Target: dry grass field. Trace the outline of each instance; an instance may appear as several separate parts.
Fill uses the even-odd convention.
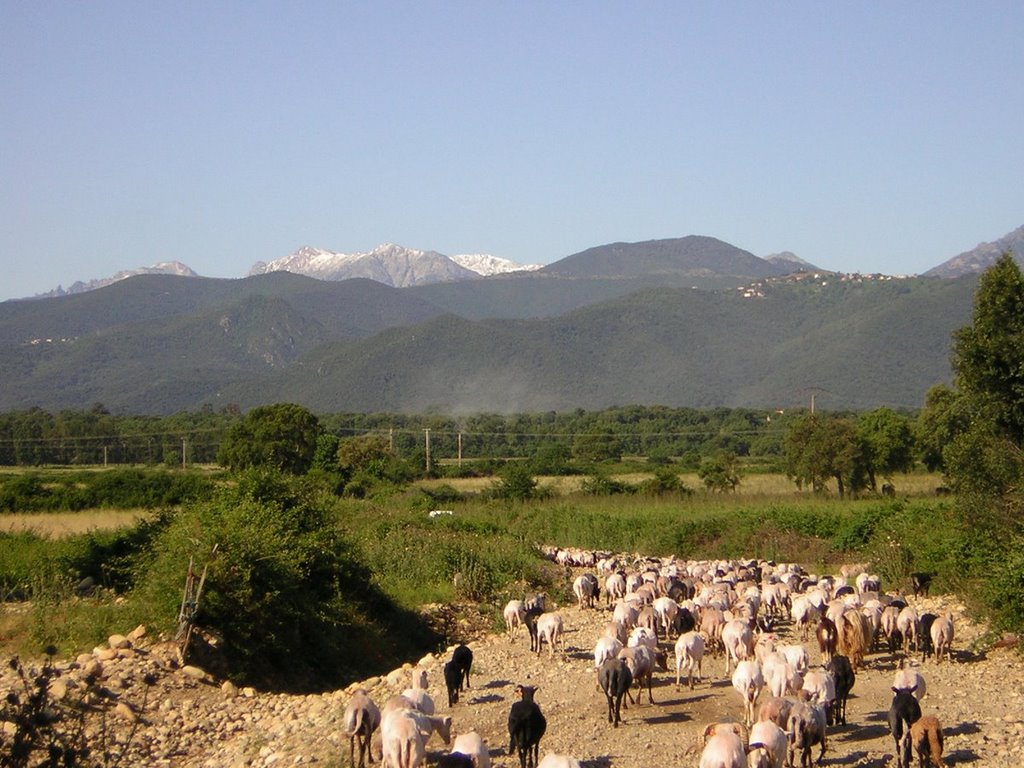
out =
[[[112,530],[132,525],[147,514],[147,510],[112,510],[96,509],[82,512],[59,512],[6,514],[0,515],[0,531],[12,533],[19,532],[32,532],[45,537],[53,538],[86,533],[93,531]]]

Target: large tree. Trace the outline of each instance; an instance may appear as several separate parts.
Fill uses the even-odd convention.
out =
[[[234,470],[256,467],[271,468],[294,474],[301,474],[308,471],[314,458],[321,429],[317,417],[307,409],[297,404],[284,403],[257,407],[247,413],[243,420],[232,427],[226,436],[218,455],[218,463]]]
[[[896,413],[889,408],[883,407],[862,415],[858,421],[857,430],[863,451],[863,465],[867,475],[868,484],[872,489],[876,489],[876,475],[889,479],[897,472],[907,472],[912,468],[914,461],[914,436],[911,421],[906,417]]]
[[[953,363],[958,388],[974,405],[974,410],[990,419],[997,432],[1020,447],[1024,441],[1024,276],[1010,253],[1005,254],[981,276],[975,295],[972,324],[957,331],[954,336]]]
[[[811,414],[794,421],[784,442],[786,474],[801,488],[808,485],[816,492],[824,491],[827,480],[835,478],[839,496],[843,497],[851,484],[856,485],[856,476],[863,460],[863,453],[856,427],[850,420]]]

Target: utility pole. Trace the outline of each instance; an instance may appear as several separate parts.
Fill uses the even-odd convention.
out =
[[[426,474],[430,475],[431,469],[430,438],[430,428],[424,430],[425,434],[425,462]]]
[[[463,433],[459,432],[457,437],[458,455],[458,467],[461,468],[462,466],[462,434]]]
[[[812,392],[811,395],[810,408],[810,412],[812,416],[815,412],[815,397],[816,393]]]

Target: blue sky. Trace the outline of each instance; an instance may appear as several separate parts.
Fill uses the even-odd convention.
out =
[[[111,2],[89,3],[0,1],[0,300],[162,261],[180,260],[207,276],[241,277],[255,261],[279,258],[306,244],[350,253],[388,242],[450,254],[484,252],[523,262],[549,262],[598,244],[698,234],[714,236],[761,256],[787,249],[823,267],[848,271],[916,273],[1024,224],[1020,179],[1024,168],[1024,2],[639,2]]]

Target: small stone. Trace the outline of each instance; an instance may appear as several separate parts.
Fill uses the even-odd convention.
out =
[[[127,635],[128,639],[134,642],[136,642],[147,635],[147,629],[144,624],[140,624]]]
[[[134,722],[137,720],[137,716],[130,706],[124,702],[119,702],[114,709],[116,715],[127,722]]]
[[[247,687],[242,688],[242,695],[246,698],[253,698],[256,696],[256,692],[254,688],[249,686],[245,686]]]
[[[111,649],[119,649],[131,647],[131,641],[126,636],[119,634],[113,634],[108,639],[108,643]]]
[[[48,691],[51,698],[57,701],[63,700],[67,696],[68,685],[66,680],[62,678],[59,678],[54,680],[49,684]]]
[[[225,680],[221,687],[222,692],[229,698],[234,698],[238,695],[239,691],[236,685],[229,680]]]

